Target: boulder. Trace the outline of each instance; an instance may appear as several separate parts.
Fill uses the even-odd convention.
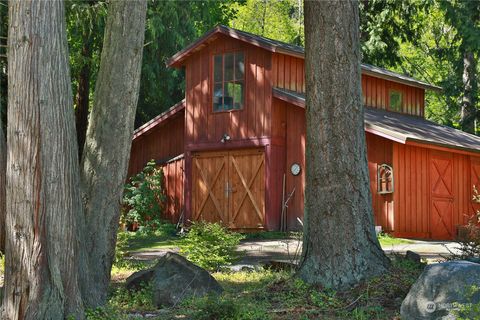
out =
[[[412,287],[402,303],[400,312],[403,319],[455,319],[455,315],[451,312],[456,308],[455,303],[478,303],[480,300],[480,291],[470,297],[468,292],[472,285],[478,285],[480,282],[480,265],[467,261],[450,261],[428,265]]]
[[[406,259],[416,263],[421,263],[421,256],[419,254],[409,250],[406,253],[405,257]]]
[[[169,307],[177,304],[185,299],[195,296],[201,296],[221,293],[223,290],[216,280],[205,270],[188,261],[183,257],[175,253],[168,252],[162,257],[154,267],[134,273],[127,280],[127,288],[135,289],[139,288],[141,282],[151,281],[153,289],[153,301],[157,307]]]
[[[150,269],[143,270],[136,272],[129,276],[126,280],[126,288],[129,290],[137,290],[141,289],[142,285],[148,284],[152,279],[154,275],[155,269],[153,268],[148,268]]]

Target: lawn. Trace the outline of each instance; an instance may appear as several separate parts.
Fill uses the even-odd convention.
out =
[[[137,293],[129,292],[123,288],[123,280],[114,281],[109,302],[109,306],[105,309],[95,311],[104,317],[115,315],[114,319],[122,319],[128,314],[147,314],[156,315],[153,319],[252,319],[388,319],[394,319],[399,317],[398,313],[401,302],[411,286],[423,269],[423,265],[417,265],[407,260],[397,258],[393,260],[391,271],[386,274],[371,280],[349,291],[340,292],[307,285],[292,273],[285,271],[276,272],[268,270],[264,270],[249,272],[218,272],[212,274],[225,290],[221,295],[194,299],[185,302],[173,308],[158,310],[150,303],[151,288],[147,287]],[[95,320],[102,318],[88,317]]]
[[[102,309],[90,311],[88,320],[105,319],[135,319],[132,315],[151,315],[153,319],[249,319],[378,319],[397,319],[401,302],[423,269],[423,265],[418,265],[399,257],[393,257],[392,267],[386,274],[362,284],[346,292],[337,292],[319,287],[309,286],[299,279],[290,271],[276,271],[261,269],[249,272],[237,272],[225,271],[212,274],[225,290],[221,295],[188,300],[174,307],[159,310],[151,303],[152,289],[148,286],[137,292],[129,292],[124,287],[125,280],[132,272],[148,267],[153,262],[138,262],[129,260],[126,264],[114,267],[112,274],[112,286],[108,306]],[[126,245],[122,250],[126,252],[181,247],[184,240],[176,234],[173,226],[167,224],[153,233],[148,234],[136,233],[127,233],[124,240]],[[246,234],[246,240],[285,239],[298,239],[299,233],[262,232]],[[391,245],[412,243],[408,240],[398,239],[382,234],[379,238],[382,245]]]

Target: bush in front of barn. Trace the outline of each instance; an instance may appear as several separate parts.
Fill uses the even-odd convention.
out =
[[[140,173],[130,178],[129,182],[126,184],[123,198],[124,206],[122,213],[121,223],[127,226],[138,226],[140,231],[149,232],[155,230],[162,222],[161,218],[163,210],[165,206],[166,197],[164,193],[163,186],[164,175],[162,170],[156,167],[155,161],[151,160]]]
[[[210,223],[201,221],[192,223],[188,232],[184,237],[183,244],[181,248],[181,253],[185,255],[187,259],[197,265],[210,271],[216,271],[222,269],[220,268],[231,264],[238,258],[238,254],[235,249],[244,236],[238,233],[230,231],[218,223]]]

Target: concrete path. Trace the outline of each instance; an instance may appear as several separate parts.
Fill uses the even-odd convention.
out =
[[[252,240],[244,241],[238,246],[237,250],[244,253],[243,258],[237,263],[238,267],[245,266],[259,265],[271,260],[287,262],[295,262],[301,254],[301,241],[291,239],[286,240]],[[410,250],[420,254],[422,258],[427,260],[429,263],[436,262],[451,254],[449,250],[457,252],[456,248],[457,244],[453,242],[433,241],[423,241],[411,240],[412,243],[383,246],[384,251],[388,254],[405,254],[406,251]],[[131,253],[132,258],[142,260],[149,260],[157,258],[169,251],[178,251],[178,248],[166,249],[138,252]]]

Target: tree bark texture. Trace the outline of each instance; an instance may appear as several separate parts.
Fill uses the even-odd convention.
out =
[[[385,271],[389,264],[389,260],[384,254],[375,235],[367,164],[363,114],[363,107],[361,101],[361,82],[359,36],[359,10],[357,1],[305,1],[306,67],[307,108],[306,115],[306,173],[304,237],[302,259],[299,270],[299,276],[307,282],[337,289],[345,289],[365,279],[379,274]]]
[[[91,51],[91,34],[83,36],[82,56],[84,59],[83,65],[78,76],[78,87],[75,99],[76,101],[75,118],[76,122],[77,138],[78,150],[79,158],[81,158],[83,151],[88,123],[89,104],[90,84],[90,73],[92,52]]]
[[[142,54],[143,50],[146,9],[146,1],[126,1],[112,1],[109,8],[102,52],[100,68],[96,84],[94,103],[90,116],[81,168],[82,194],[85,212],[86,228],[84,232],[90,275],[84,274],[82,293],[87,306],[95,306],[104,304],[106,300],[115,248],[124,185],[126,178],[139,89]]]
[[[0,252],[4,252],[5,248],[5,232],[6,198],[6,165],[7,155],[6,144],[6,140],[3,129],[2,118],[0,114]],[[2,110],[1,103],[1,96],[0,99],[0,110]]]
[[[8,90],[7,169],[7,190],[5,290],[2,319],[14,320],[63,319],[68,317],[83,318],[83,309],[77,278],[77,257],[76,216],[80,215],[82,206],[79,191],[79,166],[76,145],[72,94],[70,80],[64,5],[62,1],[11,1],[9,10],[8,63],[9,86]]]
[[[462,130],[474,134],[475,132],[475,121],[477,117],[476,101],[476,97],[478,89],[476,69],[476,61],[473,52],[465,49],[463,56],[463,74],[462,78],[463,84],[463,94],[461,106],[461,114],[460,123]]]

